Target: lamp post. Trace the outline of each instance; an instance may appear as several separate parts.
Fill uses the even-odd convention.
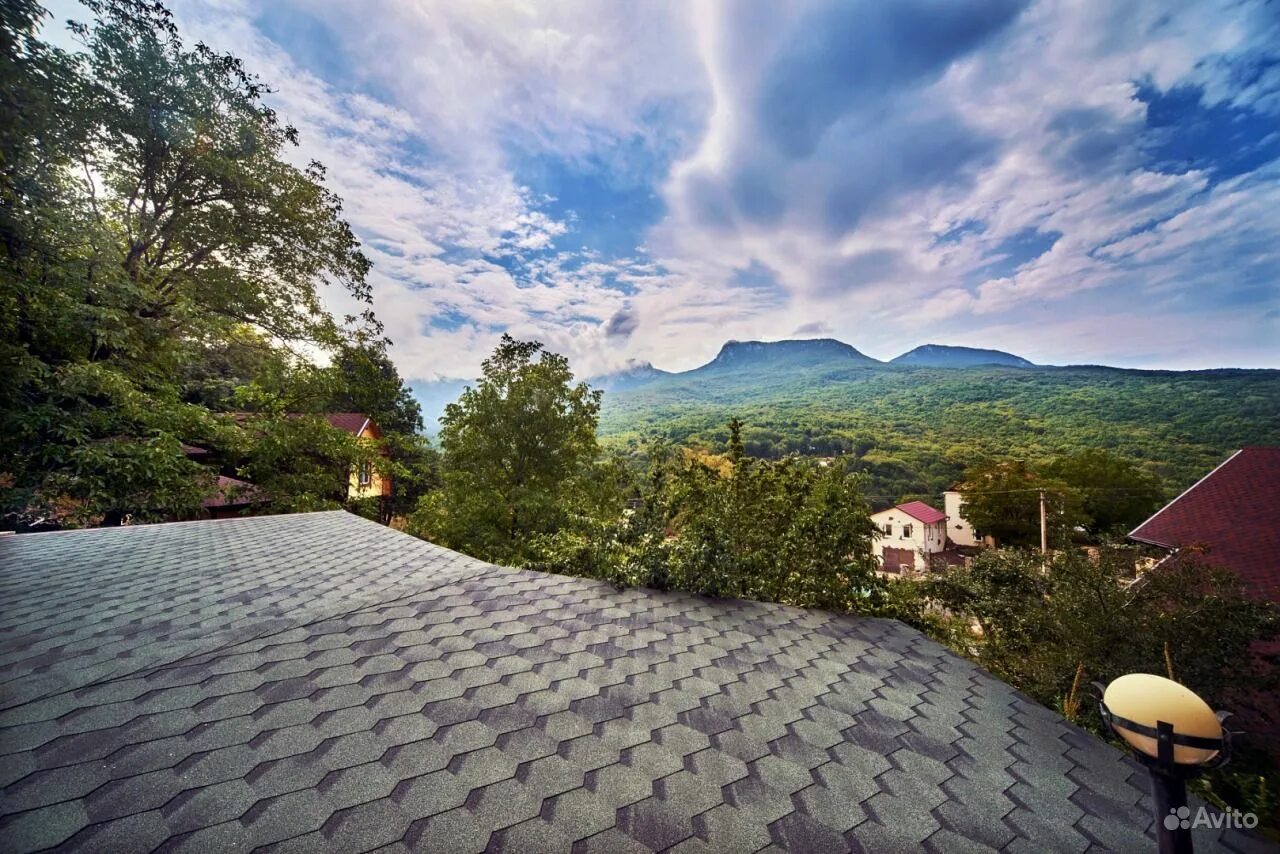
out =
[[[1110,728],[1126,742],[1135,757],[1148,768],[1151,777],[1159,854],[1192,854],[1193,846],[1190,827],[1177,812],[1187,806],[1186,782],[1208,768],[1226,763],[1229,753],[1229,736],[1220,724],[1226,713],[1216,713],[1197,695],[1181,684],[1156,675],[1136,673],[1119,677],[1106,687],[1100,705],[1101,715]]]

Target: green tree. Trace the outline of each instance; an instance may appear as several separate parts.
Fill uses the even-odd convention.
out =
[[[363,463],[377,464],[378,451],[344,431],[334,428],[318,415],[291,416],[278,412],[253,413],[238,420],[243,434],[240,446],[221,450],[221,459],[232,468],[237,476],[253,484],[271,512],[301,512],[342,508],[346,502],[350,472]]]
[[[1057,547],[1068,543],[1072,528],[1083,521],[1079,495],[1067,483],[1042,475],[1022,461],[995,461],[971,467],[959,488],[965,497],[965,516],[980,535],[994,536],[1000,545],[1017,546],[1039,545],[1040,539],[1040,491],[1045,495],[1047,533],[1050,547]]]
[[[361,412],[371,417],[384,432],[408,435],[420,433],[423,427],[421,408],[388,355],[382,341],[345,344],[336,352],[332,367],[337,376],[336,387],[328,405],[332,410]]]
[[[418,535],[487,560],[517,565],[530,557],[535,536],[556,533],[576,517],[598,515],[603,494],[596,429],[601,393],[575,381],[565,357],[545,351],[540,343],[518,341],[505,334],[493,354],[483,362],[483,376],[446,409],[439,438],[441,451],[440,488],[424,498],[409,527]]]
[[[1094,535],[1122,535],[1143,522],[1163,503],[1165,494],[1157,477],[1143,471],[1129,461],[1103,449],[1087,449],[1054,459],[1043,467],[1045,476],[1065,483],[1080,496],[1085,527]]]
[[[421,433],[423,426],[421,408],[388,355],[385,341],[362,337],[339,348],[332,362],[333,388],[326,405],[328,410],[361,412],[371,417],[383,432],[382,446],[384,453],[379,462],[392,481],[392,495],[378,509],[378,515],[385,520],[410,514],[419,500],[438,483],[438,455]]]
[[[840,610],[869,610],[881,606],[884,592],[871,555],[872,525],[857,477],[836,466],[823,467],[795,456],[775,461],[747,457],[739,421],[729,424],[728,454],[724,458],[673,452],[662,444],[653,449],[648,476],[641,481],[639,505],[616,519],[599,521],[584,529],[572,529],[544,542],[534,566],[547,570],[604,578],[622,584],[634,584]]]
[[[319,287],[331,281],[368,303],[367,264],[317,164],[300,171],[282,158],[297,135],[262,104],[263,86],[234,58],[203,47],[185,48],[169,15],[159,4],[134,0],[87,0],[94,22],[72,28],[85,49],[77,54],[54,50],[35,37],[41,11],[32,3],[3,4],[0,97],[0,221],[4,247],[0,262],[0,357],[7,375],[0,394],[0,500],[9,525],[110,523],[126,514],[157,519],[196,511],[209,486],[206,470],[182,457],[179,441],[234,447],[233,426],[211,416],[204,395],[226,400],[228,388],[207,388],[192,396],[181,374],[193,352],[241,337],[246,324],[276,340],[308,341],[331,349],[344,339],[344,328],[321,308]],[[376,320],[367,312],[347,322],[378,335]]]

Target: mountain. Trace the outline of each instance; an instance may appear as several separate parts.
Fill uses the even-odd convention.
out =
[[[672,373],[655,368],[650,362],[631,360],[626,367],[618,371],[589,378],[585,381],[592,387],[608,392],[635,388],[659,379],[672,376]]]
[[[641,361],[587,382],[605,390],[598,432],[605,447],[621,450],[654,438],[696,447],[723,448],[730,418],[742,419],[747,453],[770,458],[790,453],[838,458],[866,477],[866,494],[888,501],[907,496],[936,500],[937,494],[962,479],[966,468],[982,459],[1011,458],[1037,460],[1101,446],[1138,464],[1163,480],[1171,496],[1178,493],[1243,445],[1280,445],[1280,370],[1146,371],[1093,366],[1036,366],[1014,355],[993,350],[926,345],[885,364],[838,340],[727,341],[714,359],[692,370],[667,373]],[[470,381],[444,380],[413,385],[431,435],[438,432],[437,418]]]
[[[883,364],[863,354],[851,346],[835,339],[824,338],[820,339],[797,339],[768,342],[756,341],[728,341],[711,362],[689,373],[729,370],[733,371],[784,367],[793,368],[869,366]]]
[[[775,345],[730,345],[706,366],[604,394],[598,431],[604,446],[624,450],[653,438],[714,451],[724,447],[731,418],[744,422],[743,440],[749,455],[774,458],[790,453],[837,458],[866,477],[866,494],[889,502],[907,496],[936,500],[938,493],[963,479],[966,468],[985,459],[1013,458],[1039,460],[1101,446],[1132,461],[1162,480],[1171,496],[1178,493],[1243,445],[1280,445],[1280,370],[1148,371],[1086,366],[1025,368],[1014,365],[975,364],[964,368],[879,363],[854,356],[836,342],[819,346],[834,359]]]
[[[1021,357],[1003,351],[977,348],[931,344],[927,344],[918,347],[891,360],[890,364],[908,366],[964,368],[985,365],[1001,365],[1015,367],[1034,367],[1033,363]]]

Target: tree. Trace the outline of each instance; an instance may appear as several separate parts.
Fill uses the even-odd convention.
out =
[[[272,512],[301,512],[342,508],[346,502],[350,473],[363,463],[375,464],[377,451],[345,431],[333,427],[317,415],[292,416],[279,412],[263,412],[240,418],[245,439],[238,449],[221,449],[220,458],[233,468],[237,476],[255,485]]]
[[[332,368],[336,375],[335,390],[329,401],[329,407],[335,411],[350,411],[361,412],[371,417],[384,432],[411,436],[422,431],[423,425],[421,407],[404,382],[381,341],[363,341],[344,345],[339,348],[333,360]]]
[[[870,610],[880,606],[883,592],[871,553],[872,524],[857,478],[838,466],[822,467],[795,456],[776,461],[747,457],[740,422],[730,422],[726,456],[673,452],[662,444],[652,449],[648,476],[641,486],[639,506],[625,515],[541,541],[535,568],[605,578],[613,582],[842,610]]]
[[[493,354],[483,362],[482,377],[445,410],[439,439],[441,450],[441,487],[422,500],[411,521],[411,530],[423,537],[490,561],[517,564],[529,558],[535,536],[555,533],[577,516],[598,514],[601,496],[596,429],[601,392],[575,382],[565,357],[545,351],[540,343],[518,341],[505,334]]]
[[[347,330],[321,309],[319,288],[331,281],[368,303],[367,264],[317,163],[300,171],[281,157],[297,135],[261,103],[265,87],[234,58],[203,47],[185,48],[168,13],[159,4],[137,0],[86,0],[94,22],[72,27],[85,50],[74,54],[50,48],[35,37],[40,11],[33,3],[4,3],[0,29],[5,49],[0,65],[0,141],[5,146],[0,164],[0,357],[7,371],[0,397],[0,505],[10,524],[97,524],[131,515],[162,519],[195,511],[210,488],[206,470],[181,455],[179,442],[233,446],[236,427],[210,415],[209,396],[225,401],[229,388],[183,389],[182,369],[193,353],[244,337],[246,325],[275,341],[304,341],[330,349],[345,340]],[[367,335],[381,334],[371,312],[347,322],[361,325]]]
[[[1042,468],[1046,476],[1066,484],[1081,497],[1081,508],[1085,525],[1092,535],[1122,535],[1148,518],[1163,502],[1165,495],[1158,478],[1142,471],[1131,462],[1102,449],[1087,449],[1052,460]]]
[[[1234,573],[1207,565],[1192,557],[1166,563],[1134,580],[1134,549],[1110,546],[1094,557],[1074,548],[1053,554],[1047,564],[1031,550],[1001,549],[981,553],[969,565],[927,582],[927,594],[946,610],[978,625],[980,632],[969,640],[969,650],[983,666],[1048,706],[1060,705],[1070,691],[1080,665],[1089,679],[1106,682],[1127,672],[1167,673],[1171,668],[1175,677],[1219,708],[1240,708],[1251,702],[1245,689],[1261,687],[1250,650],[1252,643],[1275,636],[1280,627],[1280,609],[1272,603],[1248,598]]]
[[[1078,494],[1063,482],[1040,474],[1022,461],[997,461],[978,465],[970,469],[959,489],[964,493],[965,516],[980,535],[993,536],[1003,545],[1016,546],[1038,545],[1040,541],[1040,514],[1039,493],[1043,490],[1046,500],[1046,523],[1050,546],[1060,546],[1069,541],[1071,529],[1083,520]]]

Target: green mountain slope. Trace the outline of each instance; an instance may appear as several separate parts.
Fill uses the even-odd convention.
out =
[[[1137,461],[1162,478],[1171,491],[1189,485],[1223,459],[1229,451],[1247,444],[1280,444],[1280,370],[1142,371],[1088,366],[1055,368],[973,367],[962,370],[820,360],[805,365],[765,363],[738,370],[702,368],[605,395],[600,427],[605,444],[617,447],[654,437],[716,447],[727,437],[726,422],[735,416],[747,423],[745,435],[750,453],[769,456],[790,452],[847,456],[869,476],[869,491],[879,496],[934,495],[957,480],[967,466],[987,456],[1036,459],[1088,447],[1107,448]]]

